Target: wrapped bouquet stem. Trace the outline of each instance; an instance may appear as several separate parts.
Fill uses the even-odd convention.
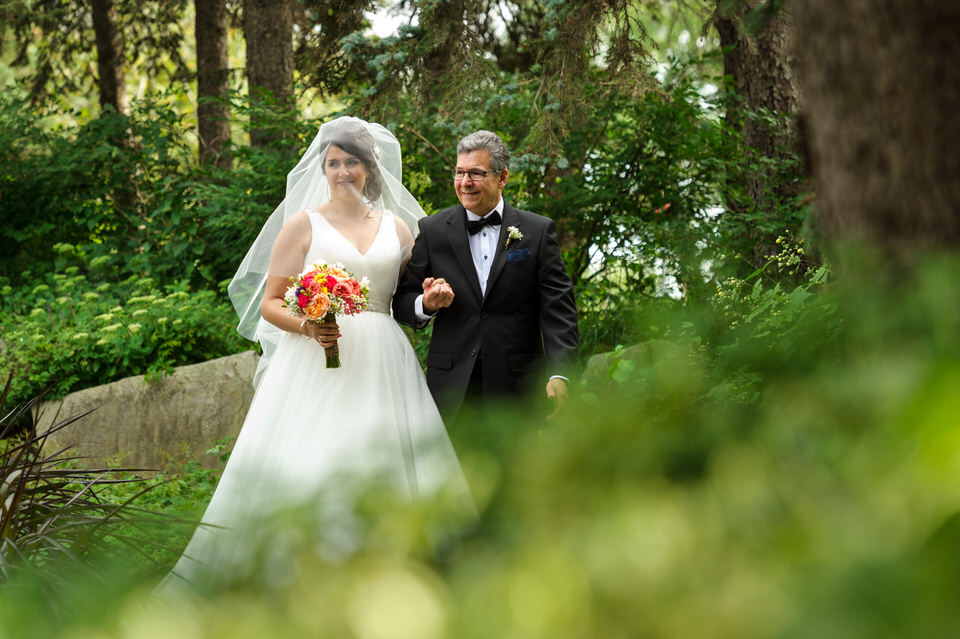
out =
[[[335,323],[338,315],[356,315],[366,308],[368,301],[369,289],[366,277],[359,280],[347,271],[339,264],[331,265],[325,263],[316,264],[291,279],[291,285],[287,290],[284,297],[284,306],[292,317],[305,319],[317,323]],[[325,347],[327,369],[341,367],[338,344],[334,342],[331,346]]]
[[[339,368],[341,365],[339,355],[339,345],[338,341],[334,341],[330,346],[325,347],[326,359],[326,368]],[[336,324],[336,315],[333,313],[327,313],[320,321],[320,323],[329,324]]]

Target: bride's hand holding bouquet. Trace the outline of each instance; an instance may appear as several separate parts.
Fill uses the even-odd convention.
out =
[[[357,315],[367,307],[369,291],[367,278],[358,279],[348,272],[339,264],[331,265],[325,264],[316,264],[291,279],[291,285],[285,293],[283,305],[291,317],[302,318],[301,331],[305,323],[310,322],[321,324],[335,324],[337,315]],[[340,368],[339,349],[335,339],[332,344],[325,346],[327,368]]]

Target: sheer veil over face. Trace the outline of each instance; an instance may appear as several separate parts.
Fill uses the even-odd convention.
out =
[[[360,158],[351,154],[335,144],[331,144],[328,148],[325,163],[325,177],[330,185],[333,192],[340,190],[344,191],[343,195],[363,200],[374,199],[368,195],[368,191],[380,192],[376,182],[377,178]],[[375,164],[372,170],[376,170]]]
[[[270,216],[244,258],[228,288],[229,296],[240,318],[237,330],[243,336],[260,342],[264,352],[257,375],[265,369],[283,331],[261,318],[260,307],[268,274],[287,277],[299,272],[303,265],[294,260],[271,266],[270,255],[277,237],[285,223],[299,211],[312,209],[331,199],[331,186],[325,173],[326,157],[332,145],[359,159],[368,173],[360,191],[368,206],[375,210],[389,209],[416,234],[418,220],[426,214],[402,183],[401,147],[393,134],[383,126],[346,115],[323,124],[310,146],[287,177],[285,198]]]

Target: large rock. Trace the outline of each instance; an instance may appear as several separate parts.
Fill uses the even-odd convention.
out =
[[[690,374],[692,370],[689,365],[694,358],[694,354],[688,346],[661,339],[653,339],[646,342],[624,347],[619,354],[612,352],[597,353],[589,358],[581,378],[583,384],[588,387],[597,387],[606,383],[613,364],[618,361],[628,360],[634,363],[633,370],[654,368],[658,377],[663,378],[667,373],[671,377]]]
[[[242,353],[176,369],[174,373],[147,383],[144,376],[131,377],[108,384],[71,393],[62,400],[44,403],[39,427],[49,426],[55,417],[59,420],[92,408],[96,410],[51,436],[46,445],[47,450],[54,451],[64,446],[73,446],[71,453],[86,457],[84,465],[110,464],[160,470],[179,469],[184,461],[195,460],[209,468],[222,467],[217,455],[206,454],[213,442],[230,437],[230,449],[241,427],[254,392],[252,381],[260,356],[254,351]]]

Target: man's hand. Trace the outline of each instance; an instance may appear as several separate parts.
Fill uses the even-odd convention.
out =
[[[422,307],[425,314],[432,315],[442,308],[448,307],[452,304],[454,297],[454,293],[448,283],[442,278],[433,278],[429,277],[424,280],[422,285],[423,289]]]
[[[547,382],[546,387],[546,394],[549,400],[556,400],[556,408],[551,414],[546,417],[550,421],[559,415],[567,400],[568,394],[568,390],[566,381],[559,377],[554,377]]]

